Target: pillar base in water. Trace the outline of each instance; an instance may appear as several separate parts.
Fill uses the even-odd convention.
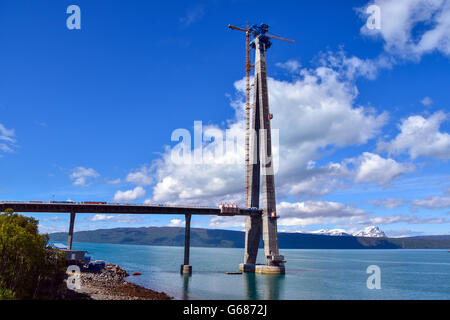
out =
[[[183,274],[191,274],[192,272],[192,266],[190,265],[181,265],[180,272]]]
[[[239,270],[248,273],[272,274],[285,274],[285,266],[283,265],[277,266],[273,266],[258,264],[246,264],[243,263],[239,264]]]

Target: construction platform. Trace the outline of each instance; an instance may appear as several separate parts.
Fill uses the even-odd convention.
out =
[[[248,273],[273,274],[285,274],[285,266],[272,266],[260,264],[246,264],[242,263],[240,264],[239,265],[239,270]]]

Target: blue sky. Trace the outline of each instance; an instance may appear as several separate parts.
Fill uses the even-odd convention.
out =
[[[296,44],[274,40],[267,54],[271,111],[275,114],[271,127],[279,130],[279,170],[276,176],[279,229],[286,231],[309,231],[323,228],[355,230],[375,224],[392,236],[430,234],[448,234],[450,229],[449,122],[450,44],[450,4],[442,0],[400,1],[387,0],[343,2],[331,1],[123,1],[45,1],[0,1],[0,178],[0,200],[58,200],[215,205],[222,200],[242,202],[244,183],[242,162],[173,165],[170,161],[170,152],[178,144],[170,139],[175,129],[183,128],[193,133],[194,121],[202,121],[204,132],[211,130],[242,132],[242,111],[244,64],[244,37],[241,32],[228,30],[227,24],[244,26],[246,21],[269,24],[271,33],[294,39]],[[183,225],[183,217],[149,216],[78,215],[76,230],[123,227]],[[196,218],[192,226],[242,230],[242,219]],[[37,215],[43,232],[64,231],[68,226],[68,215]],[[68,30],[66,8],[74,3],[81,8],[81,30]],[[381,29],[367,30],[365,8],[374,4],[380,8]]]

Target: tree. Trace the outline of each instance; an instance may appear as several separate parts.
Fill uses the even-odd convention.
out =
[[[63,254],[54,249],[47,247],[48,235],[40,235],[38,229],[38,222],[35,218],[27,217],[13,213],[13,210],[8,209],[2,214],[0,214],[0,298],[35,299],[52,299],[58,297],[64,288],[65,268],[65,262]]]

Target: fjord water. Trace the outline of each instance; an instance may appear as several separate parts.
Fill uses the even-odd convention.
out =
[[[87,250],[93,259],[102,260],[119,265],[130,273],[141,272],[143,276],[130,276],[126,280],[157,291],[163,291],[177,299],[450,299],[450,253],[445,250],[302,250],[298,249],[280,250],[287,260],[285,275],[261,275],[257,274],[227,275],[226,271],[238,271],[238,265],[243,260],[243,249],[235,248],[207,248],[191,247],[191,261],[194,273],[190,276],[184,276],[179,273],[184,251],[184,247],[172,247],[85,243],[73,243],[74,250]],[[369,265],[378,265],[381,270],[381,289],[367,289],[366,280],[371,274],[365,273]],[[259,260],[263,255],[262,249],[259,253]]]

